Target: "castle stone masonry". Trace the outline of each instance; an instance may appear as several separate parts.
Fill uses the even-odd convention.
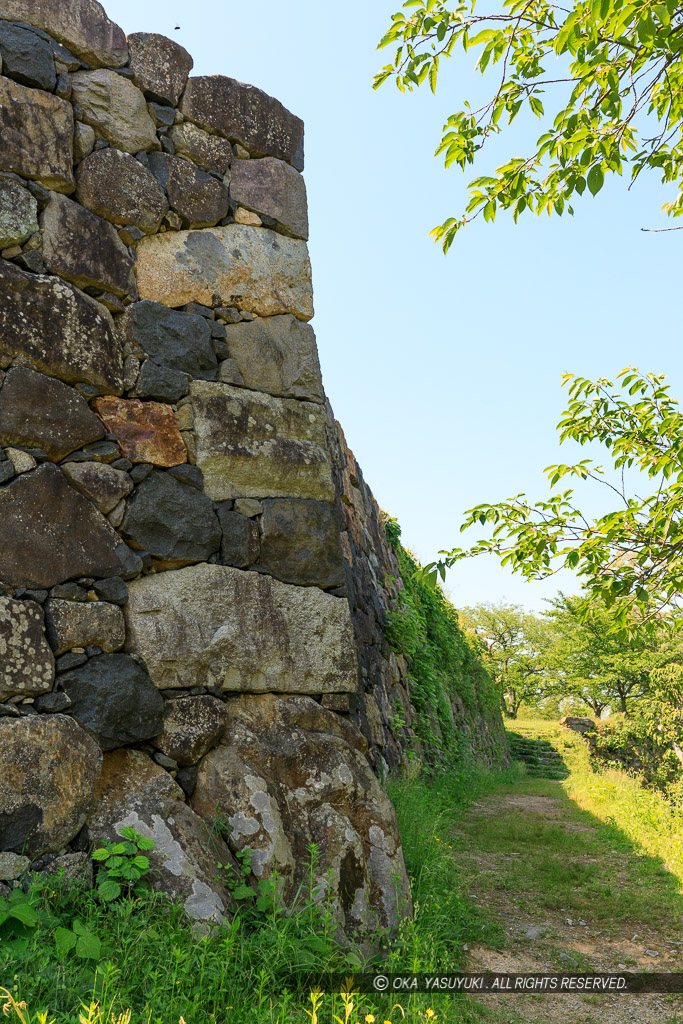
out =
[[[364,485],[325,397],[315,338],[301,120],[262,90],[221,75],[191,77],[193,58],[176,42],[150,31],[125,35],[96,0],[0,0],[0,849],[37,872],[59,855],[117,835],[125,824],[154,839],[151,882],[199,919],[220,921],[231,913],[231,897],[217,870],[248,846],[254,850],[252,883],[277,870],[289,900],[301,881],[307,843],[319,844],[315,884],[323,899],[328,884],[341,936],[364,940],[378,927],[395,930],[411,904],[395,814],[377,777],[401,762],[411,719],[405,665],[391,654],[383,634],[395,570],[378,509]],[[222,835],[212,827],[217,803],[230,828]]]

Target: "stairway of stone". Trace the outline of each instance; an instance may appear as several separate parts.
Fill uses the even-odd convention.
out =
[[[536,740],[525,737],[515,732],[508,731],[508,739],[510,752],[512,759],[524,763],[530,776],[553,779],[565,779],[569,773],[562,757],[549,741],[540,739]]]

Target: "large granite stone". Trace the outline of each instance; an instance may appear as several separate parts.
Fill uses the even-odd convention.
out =
[[[190,122],[184,122],[172,127],[168,133],[178,155],[185,157],[206,170],[212,170],[224,175],[230,166],[232,158],[232,146],[228,141],[218,136],[207,133]]]
[[[116,552],[121,543],[120,538],[91,502],[69,486],[62,472],[54,465],[47,463],[30,472],[25,473],[0,489],[0,581],[14,587],[47,588],[78,576],[112,576],[122,573],[122,564]]]
[[[106,653],[112,653],[121,649],[125,641],[125,625],[121,609],[116,605],[101,601],[83,602],[55,599],[49,599],[45,607],[47,618],[47,633],[54,655],[57,657],[74,647],[98,646]]]
[[[308,219],[306,190],[304,180],[300,173],[283,161],[268,157],[263,159],[237,160],[233,164],[230,185],[231,197],[242,206],[260,215],[264,215],[276,221],[277,229],[284,234],[303,239],[308,239]]]
[[[166,567],[204,561],[220,548],[221,532],[211,499],[193,487],[183,484],[167,473],[153,472],[139,486],[128,504],[122,527],[123,536],[139,549],[145,550]]]
[[[231,358],[235,360],[246,387],[256,391],[264,391],[278,397],[301,398],[316,402],[324,402],[324,392],[314,330],[291,315],[260,317],[252,321],[235,324],[228,328],[226,340],[228,344]]]
[[[203,564],[136,579],[129,584],[129,602],[125,610],[128,633],[127,648],[143,657],[153,681],[160,689],[197,686],[218,686],[227,691],[323,693],[355,691],[357,682],[357,660],[348,603],[313,588],[291,587],[263,575],[220,565]]]
[[[102,5],[94,0],[0,0],[0,17],[10,20],[27,22],[44,31],[63,44],[92,67],[102,66],[117,67],[123,66],[128,58],[125,35],[121,29],[108,18]]]
[[[0,182],[0,250],[17,245],[22,245],[33,234],[38,230],[37,207],[37,201],[28,191],[16,182],[10,180]]]
[[[205,491],[216,501],[239,497],[304,497],[332,501],[334,497],[330,460],[326,445],[326,421],[323,408],[316,404],[290,399],[282,399],[220,383],[196,381],[190,385],[196,443],[196,463],[205,475]]]
[[[161,732],[163,728],[163,699],[142,666],[127,654],[103,654],[92,658],[77,669],[60,675],[60,684],[72,702],[69,712],[76,720],[95,734],[103,750],[108,751],[127,744],[144,741]]]
[[[120,393],[122,386],[123,356],[110,313],[95,300],[58,278],[25,272],[3,260],[0,264],[0,356],[7,359],[17,359],[44,373],[70,383],[83,382],[93,385],[105,393]]]
[[[2,70],[5,75],[25,85],[46,90],[50,92],[54,90],[56,83],[56,76],[53,52],[50,43],[27,26],[6,21],[0,21],[0,57],[2,61]]]
[[[208,695],[199,695],[175,699],[167,702],[166,706],[163,732],[152,739],[153,745],[182,766],[190,766],[195,764],[212,748],[219,742],[225,729],[228,715],[224,702]]]
[[[341,526],[335,505],[330,502],[284,498],[264,500],[261,521],[261,548],[258,566],[281,581],[300,585],[332,588],[342,586],[345,581],[344,561],[340,541]]]
[[[155,889],[182,903],[188,915],[197,920],[222,921],[229,902],[229,896],[220,880],[226,876],[221,865],[234,865],[235,861],[226,845],[216,834],[215,830],[183,803],[183,791],[168,773],[139,750],[122,749],[106,754],[88,825],[90,835],[96,842],[120,840],[120,829],[132,826],[138,833],[154,840],[154,846],[147,854],[151,870],[145,881]]]
[[[125,340],[140,347],[144,353],[160,365],[167,366],[196,378],[205,379],[215,379],[217,362],[211,339],[210,323],[204,316],[176,311],[158,303],[144,301],[129,305],[119,324]]]
[[[170,406],[155,402],[145,402],[135,399],[120,399],[107,397],[94,399],[93,406],[109,431],[116,436],[124,456],[134,462],[145,462],[164,467],[171,467],[187,462],[187,453],[178,426],[177,418]]]
[[[0,701],[15,695],[31,697],[51,690],[55,675],[54,659],[44,634],[44,616],[42,607],[34,601],[20,601],[2,596],[0,600]]]
[[[83,289],[92,287],[113,293],[118,296],[136,298],[136,285],[133,270],[133,260],[127,248],[120,239],[115,228],[108,222],[65,196],[54,194],[40,216],[43,241],[43,257],[51,271]]]
[[[226,226],[194,231],[169,232],[144,239],[138,244],[136,270],[140,298],[178,307],[192,301],[211,306],[217,296],[223,306],[231,306],[263,316],[290,313],[305,321],[313,316],[311,270],[306,243],[263,228],[232,224]]]
[[[278,874],[285,903],[293,901],[301,888],[308,893],[311,842],[323,853],[313,868],[314,897],[322,903],[329,899],[330,908],[347,941],[370,939],[377,926],[395,933],[401,920],[412,912],[410,891],[394,808],[365,757],[366,744],[356,726],[307,697],[270,695],[230,697],[226,703],[228,720],[222,742],[201,761],[190,806],[206,820],[213,820],[217,804],[229,825],[229,843],[235,855],[251,849],[251,868],[258,879]]]
[[[34,857],[46,852],[57,852],[73,839],[83,826],[101,770],[102,754],[96,742],[71,718],[55,714],[29,716],[16,719],[0,719],[0,848]]]
[[[168,203],[164,192],[152,173],[131,155],[111,148],[94,151],[79,164],[76,177],[78,201],[88,209],[116,225],[136,227],[145,234],[151,234],[157,231],[168,209]]]
[[[100,512],[106,515],[114,509],[122,499],[126,498],[133,491],[133,482],[128,474],[105,463],[92,461],[66,463],[61,468],[70,483],[82,494],[96,505]]]
[[[195,166],[188,160],[165,153],[155,153],[150,156],[150,166],[158,181],[165,189],[170,207],[180,216],[183,228],[201,228],[215,225],[227,215],[229,206],[229,197],[227,188],[213,176]]]
[[[68,102],[56,96],[24,86],[0,76],[0,170],[12,172],[58,192],[70,193],[74,190],[72,142],[74,129],[72,107]]]
[[[72,98],[82,109],[81,119],[95,130],[96,134],[119,150],[130,154],[160,148],[155,125],[149,113],[143,94],[130,80],[109,69],[78,72],[72,76]]]
[[[241,144],[255,157],[272,156],[287,161],[299,170],[303,170],[304,154],[303,150],[304,124],[278,101],[257,88],[223,76],[203,76],[189,79],[179,108],[186,119],[209,131],[214,132]]]
[[[175,107],[185,87],[188,76],[193,66],[193,59],[185,49],[174,41],[162,35],[151,33],[134,33],[128,36],[128,43],[130,58],[130,66],[134,74],[134,81],[150,100]]]
[[[22,366],[14,366],[8,371],[0,393],[0,444],[40,448],[54,461],[59,461],[72,451],[101,438],[105,432],[101,422],[77,390],[55,379]]]

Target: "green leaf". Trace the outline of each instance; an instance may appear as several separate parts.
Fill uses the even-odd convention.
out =
[[[113,879],[105,877],[102,881],[98,881],[98,894],[105,902],[110,902],[118,898],[121,893],[121,885]]]
[[[76,944],[77,940],[77,935],[72,931],[63,927],[58,927],[55,931],[55,942],[58,955],[62,957],[66,956],[73,948]]]
[[[591,194],[595,196],[603,186],[604,176],[601,165],[594,165],[589,172],[587,176],[587,183]]]
[[[9,917],[14,919],[29,927],[35,927],[39,920],[39,916],[34,907],[27,903],[17,903],[11,907],[8,913]]]
[[[84,929],[77,939],[75,950],[76,956],[82,959],[91,959],[96,961],[100,959],[101,955],[101,940],[88,929]]]
[[[139,836],[137,840],[137,845],[140,850],[150,850],[154,848],[155,843],[154,839],[149,837]]]
[[[240,884],[232,892],[233,897],[237,900],[251,899],[254,898],[255,894],[254,890],[249,886],[244,884]]]
[[[96,861],[103,861],[107,860],[110,855],[110,851],[104,848],[99,848],[91,854],[92,859]]]

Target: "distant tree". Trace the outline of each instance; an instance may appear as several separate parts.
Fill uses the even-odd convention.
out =
[[[427,82],[434,92],[444,60],[453,56],[461,45],[464,51],[480,50],[475,69],[497,75],[491,97],[476,110],[466,101],[447,119],[437,154],[443,154],[446,167],[472,165],[490,137],[509,125],[525,107],[542,121],[541,133],[529,152],[504,162],[492,175],[477,177],[469,185],[469,201],[463,214],[449,218],[431,232],[447,251],[459,229],[480,215],[491,222],[499,209],[511,211],[515,221],[523,211],[573,213],[571,203],[587,189],[595,196],[601,189],[606,175],[630,168],[632,181],[645,169],[656,171],[663,182],[678,185],[679,193],[664,209],[676,217],[683,211],[683,10],[676,0],[570,0],[563,6],[544,0],[507,0],[475,14],[475,0],[408,0],[395,15],[378,48],[396,47],[392,62],[383,67],[374,80],[375,89],[391,77],[403,92]],[[548,94],[553,99],[547,111],[543,106]]]
[[[499,691],[502,711],[507,716],[514,719],[523,703],[535,705],[547,691],[547,684],[544,688],[545,670],[544,653],[548,645],[548,634],[543,621],[516,605],[502,603],[498,604],[485,603],[459,610],[460,620],[465,630],[475,634],[480,644],[480,648]]]
[[[547,666],[559,690],[584,702],[595,716],[600,717],[605,711],[629,713],[634,702],[639,701],[650,693],[652,671],[672,660],[667,636],[663,630],[615,631],[613,617],[603,604],[594,601],[586,609],[585,600],[560,594],[552,603],[547,615],[552,638],[547,651]]]

